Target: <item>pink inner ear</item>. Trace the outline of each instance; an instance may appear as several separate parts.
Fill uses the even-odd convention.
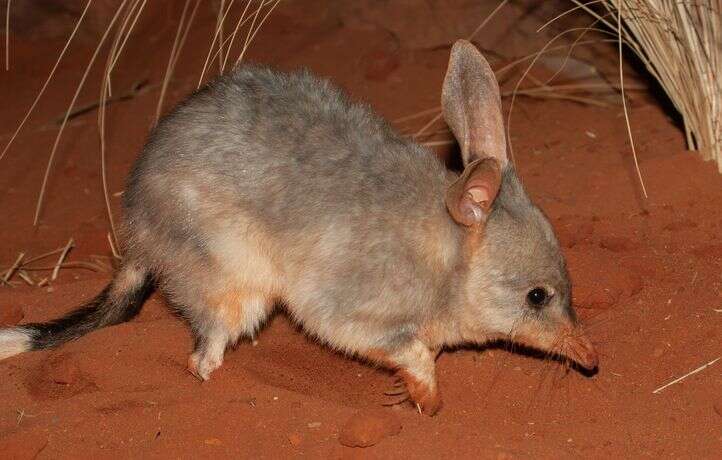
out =
[[[487,207],[491,199],[491,194],[488,188],[483,186],[473,186],[465,191],[470,195],[472,200],[476,203]]]

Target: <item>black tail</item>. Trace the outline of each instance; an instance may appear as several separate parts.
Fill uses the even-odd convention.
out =
[[[28,350],[37,350],[55,347],[63,343],[80,337],[96,329],[128,321],[139,313],[153,286],[152,278],[146,269],[127,264],[118,273],[112,282],[95,298],[78,309],[56,320],[45,323],[31,323],[7,329],[0,329],[0,359]]]

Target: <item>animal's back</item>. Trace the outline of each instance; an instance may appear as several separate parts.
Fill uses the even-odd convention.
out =
[[[365,107],[351,103],[332,85],[307,73],[282,74],[265,68],[243,67],[194,95],[163,120],[152,136],[130,178],[126,206],[131,211],[143,206],[157,182],[164,200],[187,195],[188,188],[212,186],[214,194],[233,194],[237,200],[234,204],[256,213],[256,217],[278,228],[310,229],[340,217],[348,222],[347,218],[358,216],[365,220],[375,212],[398,215],[401,221],[443,212],[443,191],[447,185],[445,168],[433,154],[397,136],[386,123]]]

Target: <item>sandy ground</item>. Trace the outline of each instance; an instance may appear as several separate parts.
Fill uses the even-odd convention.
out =
[[[0,451],[3,458],[149,457],[214,457],[433,458],[443,456],[475,458],[715,458],[722,447],[722,361],[654,395],[655,389],[721,355],[722,311],[722,179],[715,166],[686,151],[683,133],[652,94],[636,92],[631,96],[632,128],[649,197],[643,198],[629,148],[621,105],[598,107],[559,100],[518,98],[510,128],[516,164],[530,195],[549,215],[563,245],[574,283],[574,302],[602,356],[599,374],[587,378],[558,364],[508,352],[505,348],[459,350],[442,354],[437,363],[445,406],[436,418],[422,416],[410,407],[379,410],[382,393],[393,379],[388,373],[338,355],[309,340],[278,314],[253,344],[242,341],[208,383],[201,384],[184,369],[191,344],[189,329],[154,295],[138,318],[128,323],[102,330],[53,351],[29,353],[0,362]],[[330,78],[392,119],[437,106],[450,42],[471,32],[497,3],[461,1],[340,2],[333,9],[324,1],[287,1],[273,14],[259,35],[247,58],[286,69],[304,66]],[[10,266],[21,250],[30,256],[61,247],[72,237],[76,245],[67,261],[86,261],[110,255],[100,181],[95,110],[74,119],[67,129],[55,162],[39,226],[32,227],[34,205],[56,128],[53,121],[62,114],[95,43],[90,32],[75,45],[25,130],[0,164],[0,267]],[[120,93],[147,78],[148,91],[109,107],[108,154],[110,193],[122,191],[123,180],[152,123],[158,90],[182,2],[151,8],[119,65],[113,83]],[[41,24],[12,36],[12,70],[0,73],[2,146],[33,100],[62,44],[56,28]],[[109,281],[110,273],[65,269],[49,287],[0,286],[0,321],[12,323],[52,319],[95,295]],[[529,33],[557,10],[513,3],[477,37],[495,67],[540,48],[556,28],[539,35]],[[215,20],[211,9],[200,12],[181,60],[166,108],[195,88]],[[344,447],[338,440],[355,419],[395,433],[366,449]],[[602,69],[615,59],[614,48],[601,47],[587,56]],[[79,104],[97,101],[99,72],[92,72]],[[429,117],[402,124],[399,129],[419,129]],[[437,152],[453,161],[453,150],[443,146]],[[120,198],[112,196],[116,217]]]

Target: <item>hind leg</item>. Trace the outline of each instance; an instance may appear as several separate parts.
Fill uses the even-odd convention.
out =
[[[257,329],[273,308],[273,301],[267,296],[259,293],[243,292],[232,290],[224,293],[220,296],[214,296],[205,309],[195,312],[191,321],[195,339],[194,351],[190,356],[188,362],[188,370],[201,380],[208,380],[210,374],[222,364],[226,348],[236,342],[241,336],[252,337]]]

